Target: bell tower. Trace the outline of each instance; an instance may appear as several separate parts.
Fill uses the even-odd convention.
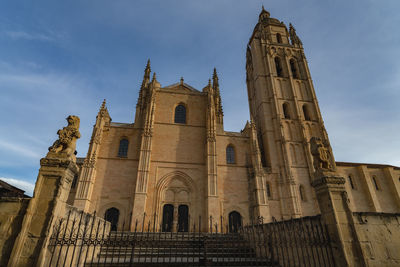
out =
[[[259,16],[259,20],[248,43],[246,58],[246,78],[251,119],[255,122],[261,159],[267,183],[272,196],[269,200],[270,216],[281,219],[319,214],[319,210],[314,191],[311,185],[314,170],[310,148],[310,137],[318,137],[330,146],[317,101],[302,43],[296,32],[295,28],[290,24],[288,30],[285,24],[277,19],[270,17],[270,13],[263,8]]]

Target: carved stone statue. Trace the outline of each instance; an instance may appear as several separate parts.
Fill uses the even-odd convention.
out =
[[[292,24],[290,22],[289,27],[289,33],[292,45],[299,44],[297,45],[302,45],[302,43],[299,37],[297,36],[296,31]]]
[[[76,153],[75,149],[76,147],[76,141],[80,136],[79,128],[80,120],[77,116],[70,115],[66,118],[68,125],[62,129],[58,130],[57,135],[58,133],[59,137],[53,144],[49,149],[49,154],[51,153],[60,154],[65,153],[66,157],[70,157]]]
[[[333,171],[334,171],[334,166],[333,168],[332,161],[333,157],[331,155],[329,148],[323,142],[320,138],[316,137],[312,137],[310,141],[311,151],[312,156],[313,154],[313,159],[314,167],[316,172]]]

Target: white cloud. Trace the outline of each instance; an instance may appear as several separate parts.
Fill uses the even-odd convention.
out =
[[[28,40],[34,40],[51,42],[57,41],[56,40],[60,37],[52,34],[34,33],[30,33],[22,31],[6,31],[5,34],[11,38],[15,40],[21,40],[19,39]]]
[[[34,158],[39,158],[40,156],[39,154],[25,147],[15,144],[10,143],[2,140],[0,140],[0,147],[6,151],[11,151],[25,157]]]
[[[12,185],[20,189],[24,190],[26,195],[32,196],[35,185],[33,184],[22,180],[11,178],[0,177],[0,180],[4,180],[3,181]]]

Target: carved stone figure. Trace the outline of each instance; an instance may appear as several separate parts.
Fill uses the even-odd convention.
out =
[[[297,45],[302,45],[302,43],[299,37],[297,36],[296,31],[292,24],[290,22],[289,27],[289,33],[292,45],[299,44]]]
[[[80,136],[79,128],[80,120],[77,116],[70,115],[66,118],[68,125],[62,129],[58,130],[57,134],[59,135],[59,138],[55,141],[51,147],[49,147],[49,152],[58,154],[65,153],[68,158],[76,153],[75,149],[76,147],[76,141]]]
[[[311,153],[313,156],[314,167],[316,172],[325,171],[332,171],[334,170],[332,164],[332,159],[329,148],[325,145],[321,139],[317,137],[312,137],[310,141],[311,149]]]

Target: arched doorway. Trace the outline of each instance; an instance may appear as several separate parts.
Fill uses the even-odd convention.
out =
[[[178,210],[178,232],[188,232],[189,222],[189,209],[187,205],[179,205]]]
[[[229,213],[229,232],[233,233],[237,233],[240,228],[242,225],[242,218],[239,212],[235,211],[233,211]]]
[[[120,214],[119,210],[113,207],[111,208],[106,210],[104,218],[105,220],[110,222],[111,224],[111,231],[117,231],[117,227],[119,218],[119,214]]]
[[[173,222],[174,206],[170,204],[165,204],[163,208],[162,228],[162,231],[165,232],[171,232],[173,227]]]

